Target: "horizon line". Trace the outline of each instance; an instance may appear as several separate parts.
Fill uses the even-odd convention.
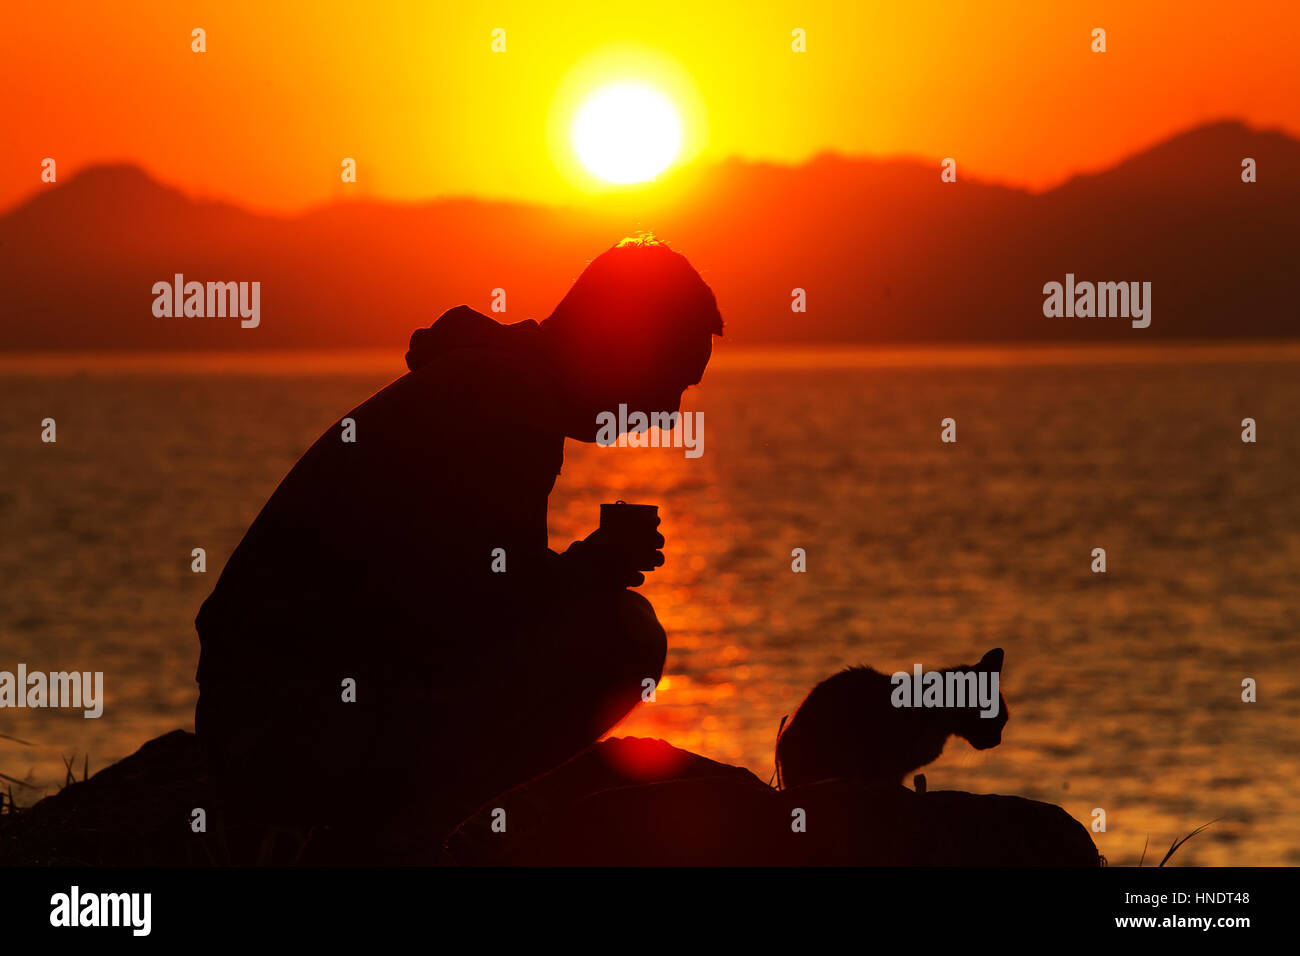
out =
[[[1041,341],[910,343],[804,342],[743,344],[716,351],[708,367],[721,372],[757,369],[905,368],[938,367],[1171,364],[1201,361],[1209,364],[1300,363],[1299,337],[1250,340],[1196,339],[1147,343],[1069,343]],[[401,346],[309,347],[150,349],[142,348],[61,350],[57,348],[0,350],[0,374],[17,375],[102,373],[323,374],[391,372],[395,378],[406,373]]]

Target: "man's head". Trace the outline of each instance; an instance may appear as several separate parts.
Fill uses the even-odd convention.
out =
[[[566,426],[572,438],[594,441],[597,414],[627,404],[629,411],[677,412],[684,389],[700,381],[712,351],[712,335],[722,335],[722,321],[714,295],[685,257],[652,238],[626,239],[593,260],[542,325],[573,416]]]

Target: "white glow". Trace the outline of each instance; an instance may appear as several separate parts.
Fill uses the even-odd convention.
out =
[[[599,178],[616,183],[635,183],[651,179],[668,167],[679,154],[682,144],[682,125],[675,106],[654,87],[641,83],[618,83],[601,88],[585,100],[575,115],[572,127],[572,145],[582,165]]]

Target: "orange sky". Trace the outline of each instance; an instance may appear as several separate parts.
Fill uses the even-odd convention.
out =
[[[231,198],[261,208],[298,209],[345,192],[410,200],[452,193],[563,202],[591,186],[576,169],[564,131],[580,96],[605,80],[646,78],[666,90],[685,114],[688,151],[703,161],[734,155],[791,162],[825,151],[957,158],[961,173],[1044,187],[1075,172],[1100,168],[1199,121],[1231,117],[1300,134],[1300,4],[1132,0],[1110,3],[1027,0],[1012,2],[701,3],[697,0],[615,3],[282,2],[210,2],[5,4],[0,14],[0,71],[6,103],[0,117],[0,208],[38,189],[41,158],[56,157],[61,180],[90,162],[127,159],[194,193]],[[357,158],[359,182],[345,187],[338,176],[342,157]],[[1091,29],[1107,29],[1107,53],[1089,51]],[[190,30],[206,28],[208,52],[192,53]],[[807,53],[790,52],[794,27],[807,30]],[[491,30],[506,29],[506,53],[491,52]]]

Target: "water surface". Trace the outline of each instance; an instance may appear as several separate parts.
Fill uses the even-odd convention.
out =
[[[616,733],[655,736],[769,777],[776,727],[815,682],[849,663],[889,670],[971,663],[993,645],[1007,649],[1003,688],[1012,714],[1000,748],[979,754],[958,740],[926,772],[930,787],[1008,793],[1059,803],[1084,823],[1103,807],[1108,829],[1094,838],[1112,862],[1135,862],[1148,835],[1157,860],[1172,839],[1213,818],[1224,818],[1178,853],[1175,863],[1300,864],[1300,611],[1295,600],[1300,554],[1300,355],[1294,347],[1236,348],[938,349],[771,352],[721,350],[703,385],[688,393],[687,408],[705,412],[705,455],[688,460],[679,449],[607,449],[570,443],[551,506],[552,547],[561,548],[593,529],[602,500],[660,503],[669,561],[643,588],[670,633],[670,658],[656,703],[642,706]],[[169,729],[192,726],[197,648],[192,619],[229,553],[287,469],[326,426],[402,371],[400,354],[0,358],[0,669],[104,670],[108,703],[99,721],[57,711],[0,710],[0,731],[33,742],[30,748],[0,740],[0,770],[54,791],[64,775],[63,757],[89,758],[92,772]],[[42,418],[58,420],[57,445],[39,442]],[[190,552],[207,548],[208,574],[190,573]],[[940,443],[940,419],[956,419],[958,442]],[[1257,419],[1259,442],[1241,443],[1242,418]],[[1259,702],[1241,702],[1242,678],[1258,681]],[[1106,548],[1108,573],[1091,573],[1092,549]],[[791,549],[806,549],[808,573],[791,572]]]

